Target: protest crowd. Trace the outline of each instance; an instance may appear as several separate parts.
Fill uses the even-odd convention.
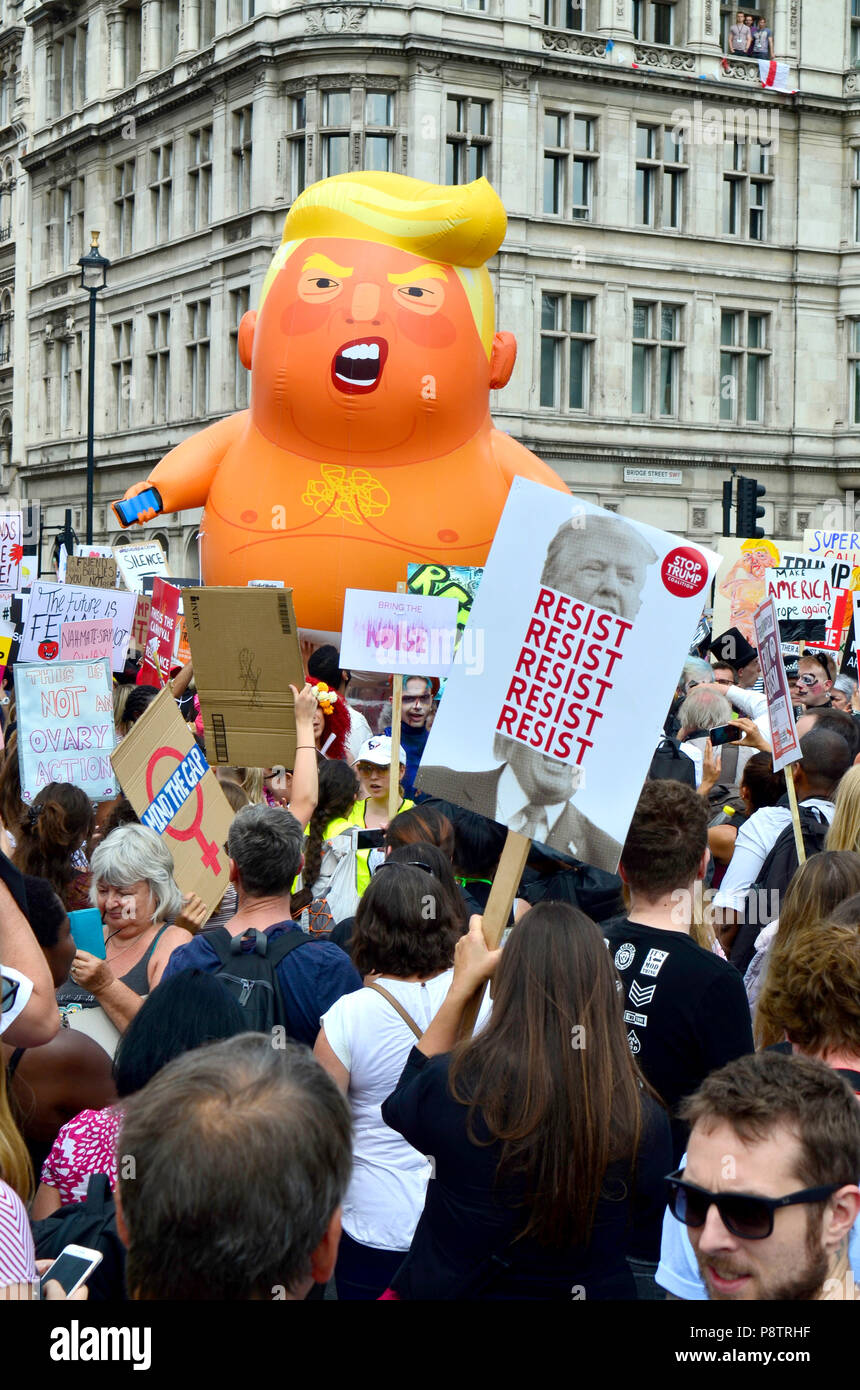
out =
[[[333,646],[304,647],[305,686],[294,686],[295,749],[292,766],[216,767],[230,817],[225,846],[229,875],[215,908],[178,886],[170,839],[142,821],[124,791],[98,802],[62,780],[24,800],[16,744],[27,718],[8,679],[0,794],[0,949],[4,994],[0,1116],[0,1298],[28,1298],[40,1272],[71,1242],[98,1250],[103,1258],[72,1299],[602,1300],[851,1298],[860,1259],[860,729],[856,684],[810,653],[787,670],[801,756],[775,772],[758,661],[739,633],[699,646],[685,661],[613,874],[534,838],[510,894],[501,946],[488,945],[481,924],[506,847],[504,825],[419,789],[421,761],[440,696],[435,678],[394,675],[401,711],[368,703],[373,729]],[[119,749],[157,699],[170,701],[196,747],[205,748],[192,663],[174,669],[170,689],[135,683],[140,661],[131,657],[113,683],[112,706]],[[70,925],[94,909],[99,938],[85,950]],[[792,778],[804,853],[795,839],[786,779]],[[61,1284],[48,1281],[46,1297],[65,1298]]]

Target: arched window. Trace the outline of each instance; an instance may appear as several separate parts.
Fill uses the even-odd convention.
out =
[[[199,575],[199,550],[198,535],[199,527],[195,526],[186,538],[184,550],[183,575],[187,577],[193,577]]]
[[[12,423],[11,418],[7,413],[0,424],[0,471],[5,475],[11,463],[12,443]]]

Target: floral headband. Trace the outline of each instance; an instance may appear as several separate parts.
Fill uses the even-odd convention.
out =
[[[322,682],[317,682],[315,686],[315,692],[319,706],[327,717],[332,715],[333,707],[338,698],[337,692],[330,689],[326,683]]]

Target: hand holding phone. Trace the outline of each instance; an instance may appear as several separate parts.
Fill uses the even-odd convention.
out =
[[[713,746],[719,746],[728,743],[741,741],[744,736],[744,730],[738,727],[736,723],[731,723],[714,728],[710,732],[710,740]]]
[[[125,529],[138,520],[143,513],[153,508],[157,514],[163,511],[163,505],[161,497],[156,488],[150,487],[133,497],[113,503],[112,509],[120,525]]]
[[[94,1249],[70,1243],[40,1276],[40,1298],[46,1298],[46,1287],[49,1281],[56,1281],[63,1290],[66,1299],[71,1298],[85,1283],[93,1271],[101,1262],[103,1258],[102,1253]],[[86,1297],[86,1293],[77,1296]]]

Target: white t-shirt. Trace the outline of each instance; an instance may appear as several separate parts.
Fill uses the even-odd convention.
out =
[[[11,967],[7,966],[0,966],[0,1034],[23,1012],[32,994],[33,985],[30,979]]]
[[[749,818],[737,833],[734,851],[725,875],[713,899],[713,906],[740,912],[744,909],[747,891],[755,880],[761,867],[783,830],[792,824],[791,812],[787,807],[774,806],[760,809]],[[828,823],[833,822],[834,802],[812,797],[799,804],[814,808],[822,814]]]
[[[423,1207],[431,1163],[381,1120],[381,1105],[395,1088],[416,1037],[388,1000],[374,990],[366,988],[341,996],[321,1019],[329,1045],[350,1075],[348,1095],[354,1121],[353,1172],[343,1206],[343,1227],[354,1240],[376,1249],[408,1252]],[[425,982],[409,982],[382,976],[378,982],[399,1002],[422,1030],[426,1029],[446,997],[454,971],[450,969]],[[492,1007],[486,990],[478,1022],[484,1023]]]

